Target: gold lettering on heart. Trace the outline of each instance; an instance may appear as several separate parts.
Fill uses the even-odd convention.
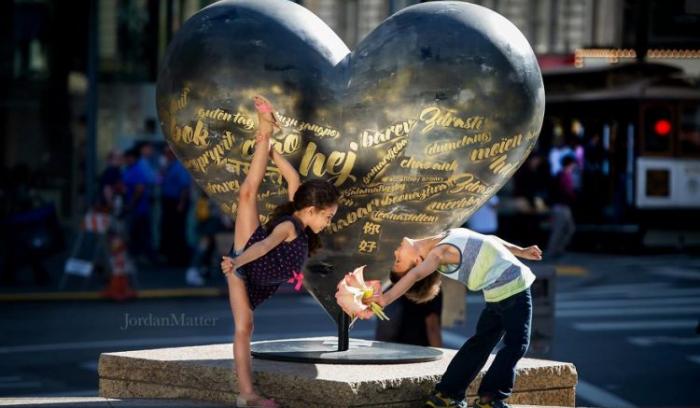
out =
[[[451,162],[434,162],[426,160],[426,161],[417,160],[413,157],[409,157],[408,159],[405,159],[400,162],[400,166],[404,168],[426,170],[445,171],[449,172],[457,169],[457,164],[455,159]]]
[[[232,192],[238,191],[240,189],[240,185],[238,180],[233,180],[220,183],[206,183],[204,190],[209,194],[216,194]]]
[[[235,136],[229,131],[225,131],[225,132],[219,143],[212,148],[199,155],[198,157],[184,161],[183,164],[187,169],[204,173],[210,164],[223,165],[225,160],[225,154],[232,148],[235,143]]]
[[[246,174],[248,173],[250,167],[250,163],[246,161],[242,161],[230,158],[226,158],[223,163],[224,167],[229,173],[237,175]],[[275,184],[282,184],[283,180],[281,173],[277,167],[272,166],[268,166],[265,173],[264,178]]]
[[[300,150],[301,146],[301,135],[296,132],[295,132],[284,135],[280,141],[278,138],[272,139],[272,144],[274,149],[283,155],[288,155],[293,154]],[[241,155],[244,158],[249,158],[253,156],[255,145],[255,140],[250,139],[242,142]]]
[[[362,207],[360,207],[349,213],[345,215],[345,217],[337,219],[337,221],[331,223],[329,228],[332,233],[335,233],[341,230],[346,228],[356,222],[360,219],[364,218],[374,211],[375,207],[378,207],[380,203],[380,200],[375,198],[370,201],[369,203]]]
[[[469,208],[482,202],[483,198],[475,196],[467,197],[455,200],[439,201],[428,204],[426,208],[427,211],[439,212],[440,211],[449,211],[457,209],[465,208]]]
[[[424,151],[427,156],[434,156],[454,151],[466,146],[477,144],[484,144],[491,141],[491,132],[482,132],[477,134],[463,136],[461,140],[457,141],[441,141],[430,143],[425,147]]]
[[[322,177],[327,173],[333,177],[328,178],[334,181],[335,186],[340,186],[347,180],[355,181],[356,177],[351,175],[357,156],[358,145],[354,141],[349,144],[350,150],[345,152],[332,151],[327,157],[324,153],[317,152],[317,145],[313,142],[309,142],[300,164],[299,173],[303,176],[308,176],[310,173],[317,177]]]
[[[203,120],[208,119],[221,121],[233,123],[237,125],[241,125],[245,130],[252,130],[255,126],[253,119],[240,112],[232,114],[220,108],[214,109],[200,109],[197,113],[198,118]]]
[[[480,130],[484,124],[485,118],[482,116],[474,116],[466,118],[461,118],[455,115],[455,110],[443,110],[438,107],[427,107],[419,114],[419,119],[426,124],[421,133],[425,134],[432,130],[436,125],[442,127],[450,127],[467,130]]]
[[[199,147],[204,147],[208,145],[207,139],[208,137],[208,130],[206,125],[202,120],[198,120],[194,130],[189,126],[179,127],[176,123],[173,116],[171,116],[170,133],[172,139],[174,143],[192,144]]]
[[[338,200],[338,202],[339,206],[350,207],[352,207],[356,205],[355,201],[354,201],[346,196],[347,195],[341,195]]]
[[[171,117],[176,113],[186,107],[188,103],[188,95],[190,91],[189,87],[185,87],[181,92],[179,97],[170,101],[170,113]]]
[[[413,129],[418,122],[414,120],[408,120],[392,125],[381,131],[365,130],[360,134],[360,143],[363,148],[375,147],[380,146],[388,142],[392,142],[394,138],[402,137],[406,137]]]
[[[420,201],[425,200],[448,189],[449,185],[446,183],[435,183],[419,191],[392,196],[373,199],[363,207],[360,207],[334,222],[332,222],[329,228],[332,233],[338,232],[346,228],[373,213],[377,207],[384,207],[406,201]]]
[[[359,196],[363,196],[372,194],[389,193],[393,193],[397,192],[404,191],[407,185],[403,183],[398,183],[396,184],[381,184],[373,185],[365,187],[352,187],[344,191],[343,195],[347,197]]]
[[[417,191],[396,195],[381,197],[380,202],[381,206],[386,206],[395,204],[406,201],[423,201],[448,189],[450,186],[446,183],[442,182],[440,183],[431,183],[422,189]]]
[[[282,126],[288,128],[293,128],[300,132],[308,131],[320,138],[332,138],[334,139],[340,137],[340,132],[333,128],[298,120],[296,119],[279,113],[275,113]]]
[[[402,213],[388,212],[379,210],[372,213],[370,218],[375,221],[387,221],[411,223],[434,223],[440,221],[438,216],[421,213]]]
[[[491,162],[488,168],[495,174],[507,176],[512,172],[516,170],[517,166],[517,162],[515,163],[506,163],[507,155],[505,154],[498,157]]]
[[[504,138],[488,147],[482,147],[473,149],[470,155],[470,159],[473,161],[479,161],[492,158],[505,153],[518,147],[522,144],[523,140],[522,134],[517,134],[508,138]]]
[[[383,171],[404,149],[408,144],[408,139],[404,138],[398,141],[390,148],[386,152],[384,156],[381,161],[371,168],[367,175],[363,176],[363,182],[367,184],[371,183],[373,179]]]
[[[447,179],[446,177],[436,176],[412,176],[396,175],[394,176],[386,176],[381,178],[381,182],[392,183],[390,182],[403,183],[414,183],[433,182],[437,182],[446,181]]]
[[[486,194],[491,187],[481,181],[472,173],[465,173],[463,174],[457,175],[450,177],[447,182],[454,187],[448,192],[453,194],[465,192],[475,194]]]

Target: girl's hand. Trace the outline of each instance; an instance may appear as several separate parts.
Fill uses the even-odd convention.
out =
[[[222,272],[226,275],[227,275],[231,273],[235,270],[235,267],[233,259],[229,257],[223,255],[221,264]]]
[[[526,259],[533,260],[541,260],[542,258],[542,251],[537,245],[533,245],[523,249],[521,257]]]

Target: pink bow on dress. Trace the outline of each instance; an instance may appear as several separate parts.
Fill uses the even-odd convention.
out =
[[[296,291],[300,291],[301,289],[304,276],[303,273],[294,271],[293,273],[293,277],[291,278],[286,282],[291,283],[293,283],[293,285],[296,281],[294,288]]]

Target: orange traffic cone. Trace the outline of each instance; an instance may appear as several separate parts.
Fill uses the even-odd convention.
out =
[[[137,292],[130,288],[127,275],[112,275],[109,283],[106,289],[101,293],[103,297],[110,298],[117,301],[123,301],[129,299],[137,297]]]
[[[102,296],[110,298],[117,301],[123,301],[137,296],[137,293],[130,287],[128,278],[126,275],[127,262],[126,255],[126,247],[120,237],[113,237],[111,244],[110,262],[112,269],[112,274],[107,288],[101,292]]]

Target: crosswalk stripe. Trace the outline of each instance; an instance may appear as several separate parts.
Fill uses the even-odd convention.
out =
[[[694,280],[700,280],[700,273],[694,271],[683,269],[678,269],[665,267],[663,268],[655,268],[650,272],[655,275],[667,277]]]
[[[629,343],[639,346],[652,346],[658,344],[667,344],[683,346],[690,345],[688,346],[700,345],[700,337],[680,337],[658,336],[639,336],[637,337],[628,337],[627,340]]]
[[[698,322],[694,320],[645,320],[643,321],[618,321],[578,323],[574,324],[574,329],[582,331],[608,331],[631,330],[665,329],[684,329],[695,328]]]
[[[591,317],[614,316],[631,316],[666,315],[670,315],[693,314],[700,315],[700,307],[688,306],[690,307],[675,306],[677,307],[652,307],[622,308],[600,309],[561,310],[555,310],[555,317]]]
[[[564,301],[556,302],[556,307],[565,309],[572,308],[591,308],[614,307],[654,306],[675,305],[687,305],[700,304],[700,297],[680,297],[682,298],[640,299],[622,299],[600,300],[594,300]]]
[[[627,299],[632,298],[655,298],[676,297],[700,295],[700,288],[661,288],[657,289],[640,291],[629,290],[611,291],[584,291],[572,293],[572,292],[557,294],[557,300],[581,300],[590,299],[595,297],[612,296],[616,298],[623,298]]]
[[[670,284],[666,282],[649,282],[645,283],[617,284],[601,285],[579,288],[578,293],[593,292],[610,293],[608,292],[627,291],[644,290],[665,288],[670,286]]]

